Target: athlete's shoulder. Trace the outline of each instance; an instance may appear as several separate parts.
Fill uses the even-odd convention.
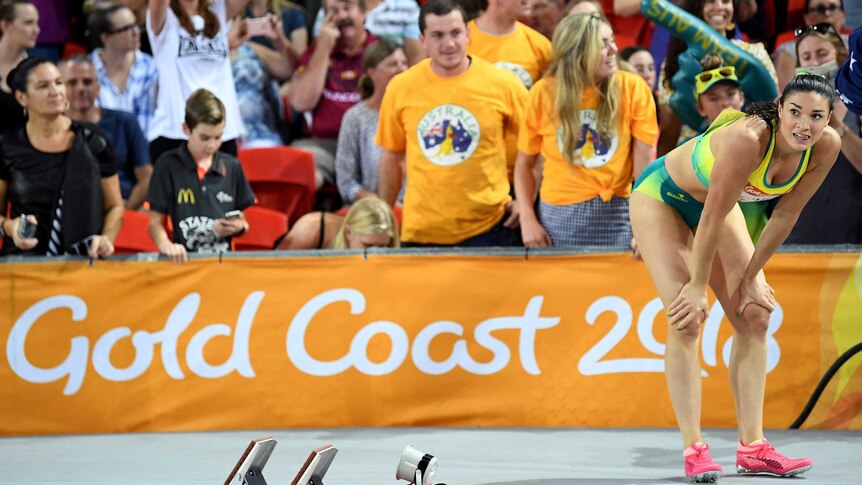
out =
[[[827,163],[830,165],[836,160],[841,149],[842,143],[840,135],[830,126],[826,125],[820,138],[812,147],[811,159],[820,163]]]

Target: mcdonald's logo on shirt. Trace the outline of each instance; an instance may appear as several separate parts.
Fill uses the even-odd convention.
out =
[[[177,204],[190,204],[195,205],[195,196],[192,189],[185,188],[179,190],[177,198]]]

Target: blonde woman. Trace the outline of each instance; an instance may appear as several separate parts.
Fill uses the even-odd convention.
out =
[[[638,74],[617,71],[617,51],[610,24],[603,18],[590,15],[576,15],[565,18],[556,29],[553,39],[553,58],[546,77],[538,82],[531,90],[519,136],[515,175],[516,198],[519,204],[522,236],[526,246],[628,245],[631,241],[631,228],[627,218],[632,181],[649,162],[657,132],[655,105],[650,88]],[[543,178],[537,215],[533,204],[537,187],[535,169],[539,153],[544,157]]]
[[[310,249],[361,249],[371,247],[386,247],[395,248],[400,247],[399,231],[397,221],[391,207],[384,201],[376,197],[365,197],[355,202],[345,216],[323,212],[313,212],[301,217],[276,248],[289,250]]]

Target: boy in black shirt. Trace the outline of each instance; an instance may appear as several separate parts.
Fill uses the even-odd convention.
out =
[[[187,99],[184,129],[189,141],[176,149],[166,152],[157,160],[147,196],[150,212],[149,234],[161,252],[179,263],[187,262],[187,252],[212,253],[229,251],[231,238],[248,231],[248,224],[241,211],[254,204],[254,196],[238,160],[227,154],[218,152],[225,123],[225,109],[221,101],[206,89],[198,89]],[[171,217],[174,243],[169,239],[163,223],[166,214]]]

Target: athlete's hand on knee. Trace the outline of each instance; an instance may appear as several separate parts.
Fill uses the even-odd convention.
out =
[[[706,289],[706,285],[698,285],[690,283],[686,283],[682,288],[674,301],[668,306],[667,313],[670,324],[676,326],[677,330],[681,330],[692,324],[699,325],[708,318],[708,303]]]
[[[748,304],[756,304],[764,308],[770,313],[774,310],[777,303],[774,295],[775,293],[774,289],[764,281],[757,279],[751,280],[743,280],[740,285],[739,292],[739,303],[736,312],[736,316],[740,317]]]

